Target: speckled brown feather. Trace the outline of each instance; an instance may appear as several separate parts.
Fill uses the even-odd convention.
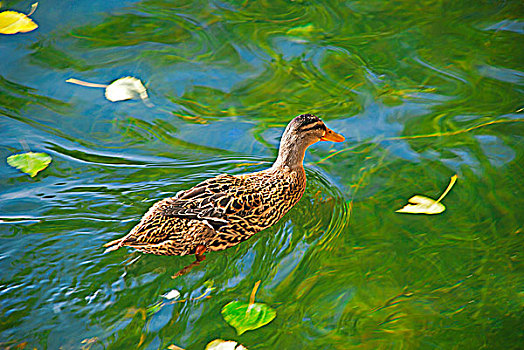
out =
[[[298,202],[305,190],[306,178],[302,164],[305,150],[309,145],[324,139],[325,135],[333,135],[332,131],[326,128],[321,120],[311,115],[301,115],[293,120],[288,126],[282,138],[279,156],[271,168],[259,172],[242,175],[220,175],[205,181],[188,190],[180,192],[174,197],[167,198],[156,203],[150,208],[140,221],[125,237],[106,243],[107,251],[115,250],[123,246],[129,246],[146,253],[162,255],[186,255],[204,251],[219,251],[235,245],[249,238],[258,232],[273,225],[279,220]],[[344,138],[334,132],[335,137]]]
[[[268,169],[260,172],[238,176],[222,175],[207,180],[190,189],[179,194],[175,197],[167,198],[154,204],[127,236],[113,242],[119,247],[128,246],[147,253],[163,255],[181,255],[194,254],[197,247],[202,244],[209,251],[219,251],[235,245],[247,239],[256,233],[276,223],[301,197],[305,188],[305,175],[303,171],[278,171]],[[108,243],[109,251],[112,245]]]

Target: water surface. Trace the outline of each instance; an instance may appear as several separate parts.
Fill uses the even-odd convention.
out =
[[[30,33],[0,37],[0,180],[0,344],[4,349],[22,344],[32,349],[165,349],[172,343],[187,349],[201,349],[214,338],[233,339],[252,349],[515,349],[524,347],[523,190],[523,19],[521,2],[379,1],[83,1],[42,1],[32,16],[40,28]],[[214,253],[187,275],[174,280],[169,276],[192,261],[193,257],[165,257],[139,254],[129,248],[103,255],[103,243],[126,234],[154,202],[220,173],[238,174],[267,168],[277,155],[279,138],[287,122],[300,113],[315,113],[347,138],[343,144],[314,144],[306,155],[308,186],[302,201],[275,226],[226,251]],[[239,335],[221,317],[220,309],[231,300],[246,301],[257,280],[262,282],[256,298],[277,310],[277,318],[265,327]],[[112,103],[104,99],[103,91],[65,83],[71,77],[106,84],[127,74],[142,79],[147,85],[152,108],[138,100]],[[437,198],[455,173],[459,181],[443,201],[448,210],[434,217],[395,214],[414,193]],[[49,167],[33,179],[6,165],[6,156],[28,150],[49,153],[54,159]],[[211,286],[206,298],[154,308],[164,293],[176,288],[184,299],[198,298]],[[28,13],[30,1],[7,1],[2,7]]]

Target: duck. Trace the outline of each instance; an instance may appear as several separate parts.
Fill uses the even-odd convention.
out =
[[[282,135],[277,158],[270,168],[252,173],[236,175],[222,174],[204,181],[189,189],[179,192],[174,196],[155,202],[143,216],[138,224],[125,236],[105,244],[106,252],[114,251],[122,247],[129,247],[145,253],[160,255],[195,255],[198,263],[205,258],[204,253],[219,251],[232,247],[248,239],[257,233],[274,225],[301,199],[306,187],[306,176],[303,165],[306,148],[320,141],[343,142],[345,138],[327,127],[320,118],[312,114],[301,114],[290,121]]]

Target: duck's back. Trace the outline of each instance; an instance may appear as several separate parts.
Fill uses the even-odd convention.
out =
[[[305,188],[305,175],[302,168],[293,171],[286,167],[277,169],[271,168],[260,172],[236,176],[228,175],[221,175],[207,180],[186,191],[180,192],[174,197],[164,199],[152,206],[142,219],[123,240],[122,245],[128,245],[148,253],[168,255],[179,255],[194,254],[197,246],[205,246],[208,251],[222,250],[235,245],[247,239],[256,233],[276,223],[290,209],[294,206],[301,197]]]

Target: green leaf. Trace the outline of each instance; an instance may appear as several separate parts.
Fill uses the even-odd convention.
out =
[[[16,168],[32,177],[36,176],[38,172],[43,170],[50,164],[52,160],[51,156],[44,153],[39,153],[29,152],[20,154],[12,155],[7,158],[7,163],[11,166]]]
[[[265,304],[261,303],[255,303],[251,304],[238,301],[232,301],[223,307],[221,312],[226,322],[236,329],[239,336],[248,330],[257,329],[271,322],[276,316],[276,311]]]
[[[314,32],[315,28],[313,24],[306,24],[308,25],[294,27],[289,29],[286,33],[287,34],[293,36],[306,36]]]

